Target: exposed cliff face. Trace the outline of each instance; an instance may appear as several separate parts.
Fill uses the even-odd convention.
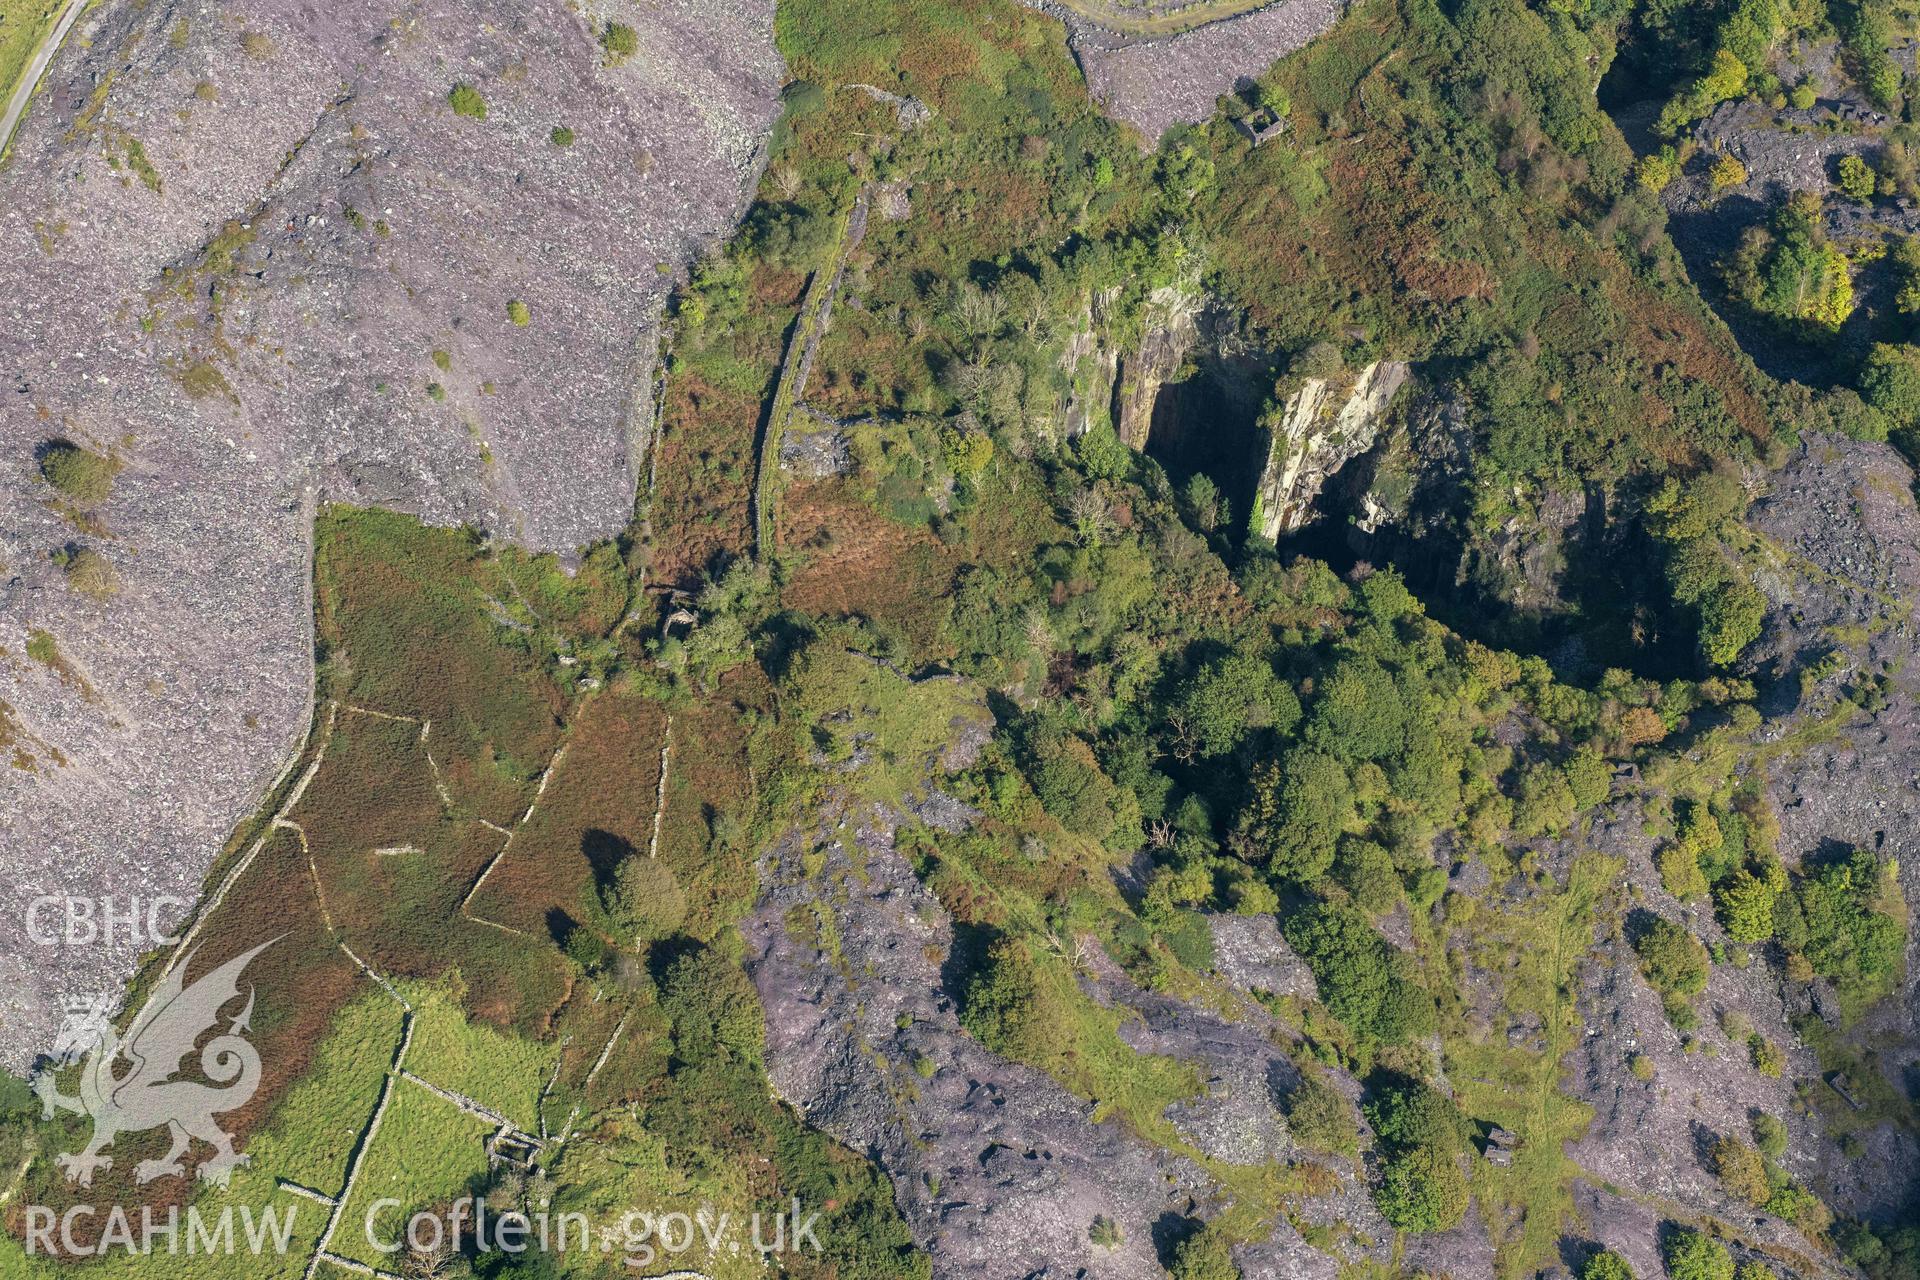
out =
[[[1137,349],[1121,364],[1121,379],[1116,394],[1116,430],[1121,441],[1136,450],[1145,450],[1151,433],[1155,403],[1162,388],[1178,372],[1198,337],[1196,318],[1204,297],[1196,289],[1174,285],[1155,289],[1148,302],[1143,335]]]
[[[1070,384],[1064,419],[1064,437],[1077,438],[1097,423],[1109,418],[1120,353],[1110,338],[1109,313],[1117,291],[1099,290],[1092,293],[1082,311],[1078,325],[1066,343],[1060,362]]]
[[[1288,399],[1273,430],[1267,463],[1260,481],[1252,531],[1271,540],[1300,529],[1309,519],[1313,502],[1331,476],[1373,446],[1390,402],[1407,378],[1410,369],[1404,361],[1382,360],[1366,366],[1343,395],[1334,379],[1308,378]]]
[[[1076,438],[1102,421],[1110,422],[1121,440],[1135,450],[1144,450],[1151,432],[1155,403],[1162,388],[1179,372],[1200,335],[1197,320],[1206,300],[1195,276],[1153,290],[1137,320],[1141,338],[1127,351],[1124,330],[1133,327],[1115,313],[1118,289],[1095,290],[1088,296],[1077,324],[1062,350],[1061,365],[1070,383],[1063,424],[1065,438]]]

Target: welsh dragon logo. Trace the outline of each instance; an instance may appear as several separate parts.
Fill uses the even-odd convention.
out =
[[[173,1145],[163,1158],[137,1163],[134,1176],[139,1183],[184,1172],[183,1160],[194,1138],[214,1146],[216,1155],[198,1166],[198,1177],[225,1187],[233,1168],[248,1162],[213,1116],[240,1108],[252,1098],[262,1078],[259,1054],[246,1038],[255,996],[249,986],[245,1005],[224,1030],[198,1048],[198,1069],[211,1084],[176,1078],[203,1035],[217,1026],[222,1008],[240,995],[240,977],[251,961],[278,938],[232,959],[189,985],[182,985],[197,948],[168,974],[121,1037],[113,1028],[104,998],[74,1010],[56,1048],[66,1062],[83,1056],[77,1098],[59,1093],[52,1071],[41,1071],[33,1082],[47,1119],[60,1109],[91,1117],[93,1133],[83,1151],[56,1157],[70,1182],[89,1187],[96,1170],[112,1167],[112,1157],[102,1153],[119,1135],[167,1126]]]

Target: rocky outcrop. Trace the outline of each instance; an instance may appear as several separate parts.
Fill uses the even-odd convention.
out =
[[[1246,1167],[1283,1161],[1291,1147],[1280,1103],[1299,1083],[1301,1074],[1275,1041],[1293,1038],[1256,1005],[1231,1020],[1168,995],[1142,990],[1088,937],[1080,947],[1086,966],[1079,981],[1097,1002],[1132,1014],[1120,1027],[1121,1040],[1139,1052],[1170,1057],[1194,1064],[1204,1083],[1203,1093],[1169,1106],[1165,1116],[1189,1143],[1212,1159]]]
[[[1108,337],[1109,313],[1117,297],[1117,289],[1094,290],[1081,310],[1078,319],[1062,350],[1061,367],[1069,382],[1069,391],[1061,427],[1066,439],[1078,438],[1098,422],[1109,422],[1120,353]]]
[[[1838,1212],[1887,1225],[1911,1210],[1920,1150],[1912,1133],[1887,1121],[1857,1128],[1852,1155],[1842,1151],[1826,1118],[1842,1105],[1823,1082],[1823,1065],[1794,1032],[1801,1017],[1824,1018],[1839,1044],[1869,1050],[1863,1059],[1899,1095],[1920,1065],[1915,941],[1910,935],[1906,987],[1842,1028],[1837,1003],[1824,983],[1792,980],[1776,963],[1716,964],[1699,1002],[1700,1024],[1683,1036],[1666,1017],[1624,937],[1611,931],[1582,968],[1578,996],[1586,1033],[1564,1063],[1568,1092],[1595,1108],[1592,1127],[1567,1151],[1595,1179],[1632,1188],[1668,1213],[1711,1214],[1736,1225],[1749,1246],[1770,1251],[1781,1274],[1840,1274],[1794,1226],[1729,1198],[1705,1153],[1717,1135],[1745,1136],[1754,1114],[1776,1115],[1790,1131],[1785,1170]],[[1920,751],[1920,678],[1916,671],[1915,608],[1920,599],[1920,522],[1907,465],[1891,447],[1809,434],[1750,509],[1747,522],[1771,542],[1755,578],[1770,604],[1765,633],[1748,658],[1767,717],[1754,735],[1757,744],[1782,744],[1763,775],[1779,822],[1778,851],[1791,868],[1835,846],[1865,846],[1898,857],[1905,898],[1916,902],[1920,787],[1913,773]],[[1624,860],[1624,902],[1682,923],[1711,946],[1730,945],[1708,902],[1678,902],[1668,894],[1652,861],[1656,845],[1637,801],[1622,801],[1586,833],[1589,845]],[[1745,1037],[1749,1026],[1786,1053],[1784,1075],[1768,1077],[1753,1067]],[[1885,681],[1884,696],[1843,703],[1840,694],[1869,680]],[[1641,1224],[1591,1234],[1610,1247],[1621,1247]],[[1815,1089],[1816,1107],[1798,1105],[1800,1081]],[[1622,1069],[1637,1057],[1645,1063],[1638,1073]],[[1632,1211],[1615,1202],[1607,1217]],[[1809,668],[1827,673],[1802,683]]]
[[[952,920],[894,848],[895,814],[869,808],[823,814],[819,827],[797,830],[762,859],[763,897],[744,927],[747,966],[766,1012],[768,1070],[777,1092],[813,1123],[876,1161],[891,1179],[901,1212],[939,1277],[998,1280],[1095,1275],[1123,1280],[1161,1280],[1153,1227],[1166,1214],[1183,1214],[1212,1187],[1198,1166],[1147,1145],[1116,1123],[1095,1122],[1093,1107],[1038,1071],[994,1057],[961,1029],[938,966],[953,944]],[[1119,1224],[1121,1240],[1111,1249],[1093,1243],[1088,1230],[1101,1215]],[[809,873],[801,858],[819,847],[825,860]]]
[[[1196,319],[1203,297],[1196,287],[1169,285],[1158,288],[1149,296],[1143,319],[1143,335],[1137,348],[1120,364],[1120,381],[1116,392],[1117,412],[1116,430],[1120,440],[1134,450],[1145,451],[1152,427],[1155,402],[1162,387],[1179,371],[1198,335]]]
[[[1318,997],[1317,985],[1310,970],[1281,935],[1273,914],[1250,915],[1214,913],[1208,915],[1217,973],[1236,990],[1248,995],[1291,996],[1306,1002]]]
[[[472,523],[540,549],[566,549],[623,528],[649,435],[656,320],[678,265],[731,226],[755,172],[784,71],[773,42],[773,0],[668,0],[632,9],[638,52],[612,64],[589,15],[554,0],[465,0],[405,11],[366,1],[245,0],[219,7],[107,0],[87,8],[43,81],[0,178],[0,439],[0,700],[22,752],[0,775],[0,897],[25,903],[39,894],[194,899],[211,858],[271,780],[305,724],[312,675],[306,538],[319,499],[401,507],[436,523]],[[17,1067],[58,1023],[57,992],[116,989],[140,944],[39,949],[22,938],[22,911],[0,916],[0,1045]],[[55,435],[111,451],[123,465],[110,496],[88,519],[68,519],[36,472],[35,448]],[[76,541],[112,563],[122,589],[105,603],[69,589],[49,555]],[[42,631],[64,665],[21,657]],[[453,112],[454,83],[470,84],[485,107]]]
[[[1920,602],[1920,515],[1916,515],[1911,471],[1895,448],[1810,434],[1784,467],[1767,480],[1766,489],[1749,510],[1749,523],[1785,550],[1786,562],[1765,569],[1755,581],[1771,604],[1764,634],[1749,659],[1763,673],[1786,675],[1832,651],[1841,637],[1858,639],[1849,650],[1858,662],[1873,666],[1892,664],[1912,652],[1916,642],[1915,605]]]
[[[843,424],[815,414],[810,410],[783,434],[780,442],[779,461],[782,469],[805,479],[817,480],[832,476],[850,474],[854,468],[850,444]],[[811,419],[810,429],[796,429],[798,424]]]
[[[1380,360],[1366,366],[1346,389],[1330,378],[1310,377],[1289,397],[1273,427],[1267,461],[1256,496],[1252,532],[1271,540],[1300,529],[1310,518],[1313,501],[1331,476],[1373,446],[1389,403],[1408,377],[1409,365],[1397,360]]]
[[[1892,446],[1810,434],[1749,513],[1749,523],[1786,552],[1785,562],[1756,580],[1773,605],[1753,662],[1762,676],[1779,676],[1772,702],[1777,717],[1759,732],[1770,741],[1845,712],[1839,732],[1812,734],[1791,757],[1769,769],[1769,789],[1780,822],[1780,848],[1790,864],[1835,845],[1868,847],[1898,859],[1902,892],[1909,909],[1920,903],[1920,700],[1920,514],[1913,497],[1913,472]],[[1860,1133],[1861,1154],[1847,1157],[1830,1143],[1821,1145],[1812,1183],[1836,1210],[1885,1223],[1910,1210],[1920,1192],[1920,1144],[1911,1132],[1885,1121]],[[1852,1042],[1872,1048],[1870,1060],[1897,1096],[1907,1096],[1920,1069],[1920,930],[1909,927],[1905,988],[1872,1008],[1848,1033]],[[1870,678],[1882,683],[1881,694],[1855,710],[1840,706],[1839,696]],[[1831,654],[1824,676],[1802,691],[1800,673],[1810,662]],[[1786,993],[1798,1010],[1813,1009],[1815,993],[1802,988]]]

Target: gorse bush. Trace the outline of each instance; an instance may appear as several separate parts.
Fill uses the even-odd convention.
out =
[[[448,95],[449,104],[456,115],[482,121],[487,118],[488,110],[484,98],[472,85],[465,83],[456,83],[450,89]]]
[[[1680,1227],[1674,1230],[1663,1251],[1663,1259],[1671,1280],[1734,1280],[1735,1270],[1732,1258],[1724,1245],[1704,1233]]]
[[[1582,1266],[1579,1273],[1580,1280],[1638,1280],[1628,1261],[1618,1253],[1608,1250],[1602,1250],[1590,1256]]]
[[[983,966],[966,989],[961,1011],[961,1023],[986,1047],[1009,1058],[1026,1061],[1053,1051],[1066,1027],[1066,1015],[1042,981],[1031,951],[1018,939],[1000,938],[990,946]]]
[[[116,595],[120,589],[120,580],[112,564],[105,555],[90,547],[81,547],[65,556],[63,565],[67,583],[73,589],[97,601],[103,601]]]
[[[1772,1160],[1778,1160],[1784,1157],[1788,1144],[1788,1135],[1784,1123],[1776,1116],[1762,1112],[1752,1118],[1751,1127],[1755,1144],[1763,1155]]]
[[[1760,1206],[1766,1204],[1771,1194],[1770,1182],[1762,1155],[1755,1147],[1731,1136],[1722,1136],[1714,1142],[1710,1154],[1715,1172],[1729,1193],[1749,1204]]]
[[[1385,1220],[1403,1230],[1423,1233],[1447,1230],[1461,1222],[1469,1203],[1468,1185],[1457,1155],[1432,1147],[1420,1147],[1393,1156],[1385,1165],[1374,1199]]]
[[[639,46],[637,31],[630,26],[609,20],[604,26],[600,35],[600,44],[611,62],[623,61],[637,53]]]
[[[1353,1107],[1341,1093],[1317,1076],[1306,1076],[1286,1097],[1286,1114],[1289,1130],[1294,1140],[1309,1149],[1327,1153],[1350,1153],[1355,1149],[1357,1132]]]
[[[1169,1280],[1240,1280],[1242,1274],[1232,1257],[1233,1237],[1218,1224],[1207,1223],[1190,1233],[1174,1247],[1168,1268]]]
[[[1464,1149],[1467,1132],[1466,1121],[1452,1101],[1429,1084],[1401,1075],[1383,1073],[1381,1080],[1373,1089],[1363,1109],[1378,1138],[1392,1150],[1431,1145],[1453,1153]]]
[[[82,504],[97,504],[109,498],[117,466],[109,457],[89,450],[68,440],[55,440],[41,447],[38,470],[45,481],[67,498]]]

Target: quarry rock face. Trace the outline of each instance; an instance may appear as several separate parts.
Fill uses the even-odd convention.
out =
[[[21,1068],[57,1023],[57,994],[115,988],[142,942],[43,947],[24,937],[21,903],[43,895],[194,898],[216,850],[288,759],[307,719],[312,678],[309,542],[313,513],[322,501],[385,505],[547,549],[568,549],[623,527],[651,428],[650,377],[661,305],[678,269],[732,225],[754,178],[784,72],[772,40],[772,0],[667,0],[621,13],[637,34],[637,52],[614,59],[585,15],[561,4],[464,1],[404,13],[354,0],[319,7],[268,0],[226,6],[109,1],[87,11],[53,63],[0,175],[0,272],[9,281],[0,316],[0,737],[13,764],[0,782],[0,1016],[11,1067]],[[37,454],[61,438],[111,457],[119,468],[109,496],[77,507],[40,480]],[[119,590],[100,600],[73,589],[54,558],[79,547],[106,558]]]
[[[1121,442],[1136,450],[1145,451],[1151,432],[1154,406],[1161,388],[1175,375],[1199,335],[1194,319],[1204,298],[1195,282],[1187,286],[1164,286],[1153,291],[1148,300],[1143,321],[1144,332],[1138,348],[1121,362],[1116,399],[1118,403],[1116,432]]]
[[[1333,378],[1307,377],[1287,401],[1272,434],[1268,460],[1259,485],[1256,533],[1271,540],[1300,529],[1311,517],[1313,502],[1331,476],[1373,446],[1389,403],[1408,377],[1409,367],[1404,361],[1384,360],[1367,365],[1343,393]]]

